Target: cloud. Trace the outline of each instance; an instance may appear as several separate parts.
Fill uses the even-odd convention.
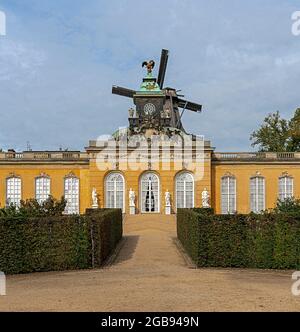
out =
[[[186,112],[183,121],[188,131],[204,135],[220,150],[249,150],[249,135],[259,125],[267,113],[279,110],[286,116],[291,116],[292,112],[299,104],[298,90],[300,39],[291,34],[291,13],[297,9],[297,1],[254,0],[247,3],[235,0],[225,1],[195,1],[153,0],[150,4],[144,1],[113,0],[109,1],[90,0],[89,2],[64,0],[58,2],[31,0],[3,0],[1,9],[7,13],[8,33],[5,38],[0,37],[0,86],[1,114],[6,124],[0,134],[0,144],[4,147],[15,147],[24,148],[29,140],[34,149],[55,149],[60,146],[81,149],[91,140],[101,135],[113,133],[119,127],[127,124],[127,110],[133,103],[128,99],[111,95],[111,85],[116,84],[134,89],[138,88],[143,74],[140,62],[153,57],[158,63],[161,48],[167,48],[171,51],[166,80],[166,85],[181,89],[188,99],[203,103],[204,111],[201,115]]]
[[[38,70],[41,66],[45,65],[46,60],[46,56],[43,51],[36,50],[30,45],[26,45],[20,42],[16,42],[8,40],[4,40],[0,45],[0,81],[13,81],[13,83],[18,83],[22,79],[23,82],[28,80],[33,79]]]

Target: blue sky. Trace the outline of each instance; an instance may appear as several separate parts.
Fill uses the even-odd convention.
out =
[[[14,148],[20,150],[25,149],[28,140],[34,150],[66,148],[83,150],[90,139],[113,132],[120,126],[126,126],[130,100],[111,94],[111,86],[115,84],[135,89],[139,87],[144,72],[141,67],[141,61],[154,58],[158,63],[162,47],[170,50],[170,57],[165,85],[181,89],[187,98],[203,104],[204,111],[201,115],[187,112],[183,120],[186,131],[205,135],[219,151],[250,151],[249,136],[268,113],[278,110],[286,117],[290,117],[295,109],[300,106],[299,82],[300,72],[300,38],[291,34],[291,14],[300,8],[300,1],[286,0],[253,0],[249,1],[225,0],[164,0],[125,0],[0,0],[0,9],[7,15],[7,36],[0,36],[0,109],[1,115],[0,148]]]

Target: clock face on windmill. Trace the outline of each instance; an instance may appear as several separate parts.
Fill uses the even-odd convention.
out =
[[[144,105],[144,111],[145,115],[152,116],[153,116],[156,110],[156,109],[155,105],[151,103],[148,103]]]

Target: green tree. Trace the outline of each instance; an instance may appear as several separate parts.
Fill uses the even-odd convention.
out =
[[[19,208],[12,204],[12,205],[0,209],[0,217],[9,216],[32,216],[30,217],[37,216],[55,216],[62,215],[65,209],[66,205],[66,201],[63,196],[60,200],[55,199],[50,195],[44,202],[40,203],[35,199],[21,200]]]
[[[259,129],[255,131],[251,134],[250,139],[253,147],[258,146],[260,152],[291,152],[300,151],[300,107],[295,112],[293,117],[289,120],[281,118],[279,111],[275,113],[270,114],[265,118],[263,123]]]
[[[275,112],[277,113],[270,114],[265,118],[263,123],[261,127],[257,130],[252,133],[249,140],[253,141],[251,145],[253,146],[259,146],[259,151],[263,152],[267,151],[280,152],[287,151],[289,143],[289,123],[284,119],[280,117],[279,111]]]
[[[291,198],[287,198],[283,200],[278,199],[277,202],[277,204],[274,210],[275,213],[291,213],[295,214],[300,215],[300,199],[297,199],[293,197]]]
[[[288,150],[291,151],[300,151],[300,108],[298,108],[295,112],[294,116],[293,117],[289,122],[289,135]]]

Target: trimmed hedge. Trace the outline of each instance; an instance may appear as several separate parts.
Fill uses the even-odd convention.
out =
[[[103,263],[110,255],[122,237],[123,232],[122,217],[122,209],[101,209],[102,213],[99,215],[96,210],[89,209],[87,211],[87,215],[89,219],[89,231],[91,242],[91,250],[90,255],[91,257],[92,267],[101,266]]]
[[[214,209],[212,208],[192,208],[191,210],[195,212],[200,213],[206,215],[213,215],[214,213]]]
[[[42,217],[37,217],[29,218],[24,216],[6,217],[0,218],[0,270],[7,274],[26,273],[44,271],[49,271],[75,269],[84,269],[101,266],[103,263],[112,252],[122,236],[122,214],[121,210],[105,210],[103,211],[99,209],[85,215]]]
[[[268,213],[259,215],[255,214],[243,215],[216,215],[199,213],[192,209],[179,209],[177,216],[177,233],[178,237],[186,251],[198,267],[226,267],[280,269],[300,269],[300,216],[285,214],[280,214]]]

